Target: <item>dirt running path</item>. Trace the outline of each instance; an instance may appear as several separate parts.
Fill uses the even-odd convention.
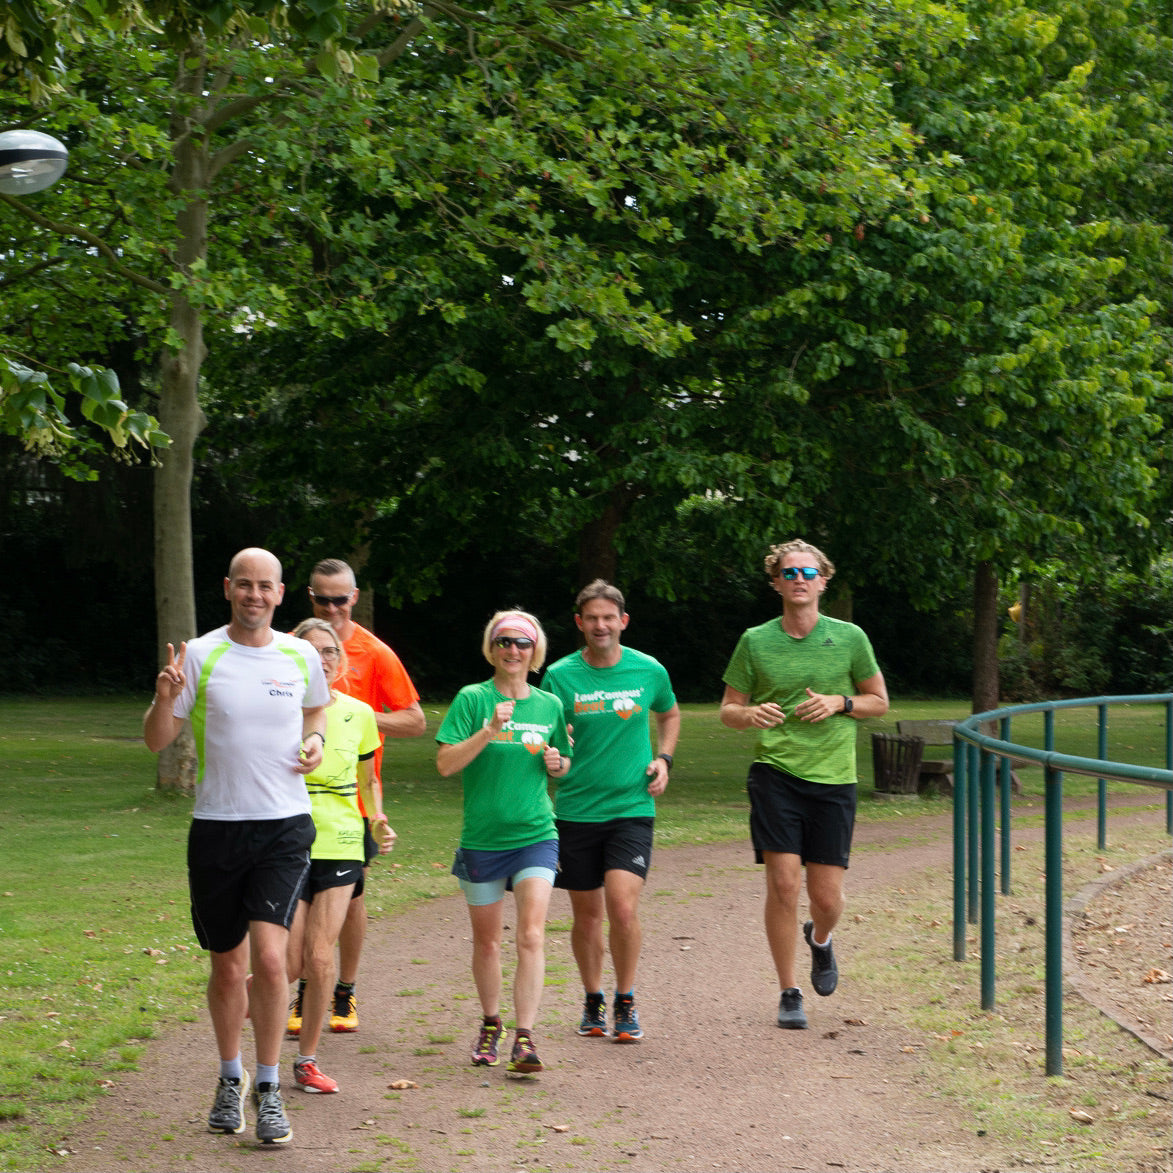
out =
[[[860,825],[849,876],[849,912],[837,934],[843,975],[837,995],[824,1000],[807,991],[808,1031],[779,1031],[773,1024],[778,994],[761,927],[762,877],[745,844],[658,850],[642,906],[645,938],[638,991],[645,1041],[629,1047],[575,1036],[581,996],[566,929],[566,895],[555,893],[548,944],[548,984],[537,1037],[548,1071],[522,1081],[467,1063],[479,1013],[468,968],[467,918],[462,898],[454,894],[373,926],[363,964],[358,1035],[324,1037],[319,1062],[341,1085],[341,1094],[325,1097],[287,1091],[294,1133],[292,1146],[258,1148],[249,1129],[237,1139],[204,1131],[214,1077],[210,1031],[204,1017],[153,1040],[139,1071],[122,1076],[84,1127],[66,1141],[70,1156],[57,1167],[74,1171],[273,1170],[323,1173],[338,1171],[653,1170],[703,1171],[856,1170],[977,1170],[1004,1167],[950,1101],[935,1098],[906,1031],[852,981],[852,934],[883,931],[885,914],[909,875],[936,868],[946,886],[952,848],[949,817]],[[927,948],[949,956],[951,928],[943,923]],[[419,1087],[394,1092],[396,1080],[410,1080]]]

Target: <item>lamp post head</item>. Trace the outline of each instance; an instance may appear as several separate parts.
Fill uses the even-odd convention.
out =
[[[69,153],[62,143],[48,134],[28,129],[18,129],[0,133],[0,192],[11,195],[26,195],[46,189],[56,182],[65,172]]]

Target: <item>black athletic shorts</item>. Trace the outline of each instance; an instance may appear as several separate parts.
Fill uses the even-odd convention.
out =
[[[654,819],[650,817],[616,819],[594,823],[557,820],[560,868],[555,881],[555,887],[579,891],[590,891],[603,886],[606,871],[615,869],[629,872],[646,879],[652,852]]]
[[[363,862],[359,860],[334,860],[312,859],[298,898],[311,904],[316,893],[331,888],[354,884],[356,891],[352,896],[362,893],[364,882]]]
[[[214,952],[229,952],[245,939],[251,920],[290,927],[302,884],[310,866],[310,851],[316,832],[309,814],[275,820],[220,821],[194,818],[189,834],[187,859],[193,928],[202,947]]]
[[[829,864],[847,868],[854,826],[857,790],[856,784],[831,785],[803,780],[766,763],[754,761],[749,768],[747,787],[750,803],[750,830],[756,861],[761,864],[765,851],[800,855],[803,863]]]

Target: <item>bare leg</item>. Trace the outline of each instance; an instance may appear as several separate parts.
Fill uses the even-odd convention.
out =
[[[531,1030],[534,1026],[544,986],[545,966],[544,944],[545,926],[552,890],[551,882],[539,876],[532,876],[515,884],[514,891],[517,913],[516,939],[518,958],[514,984],[515,1025],[518,1030]]]
[[[802,880],[802,868],[800,856],[791,853],[763,852],[766,871],[765,927],[768,942],[781,989],[797,987],[796,955],[797,943],[796,937],[798,904]]]
[[[258,1064],[278,1065],[287,1014],[288,984],[286,966],[288,931],[283,926],[254,920],[250,925],[250,933],[253,981],[251,991],[251,1014]],[[240,991],[243,997],[243,980]]]
[[[324,1017],[331,998],[335,979],[334,946],[347,915],[347,908],[352,902],[353,884],[318,891],[308,908],[303,951],[306,986],[303,999],[303,1018],[299,1041],[299,1052],[305,1056],[313,1056],[319,1044]]]
[[[825,941],[837,924],[845,907],[844,885],[846,869],[835,865],[809,863],[807,867],[807,887],[814,938],[819,941]]]
[[[627,993],[633,990],[642,943],[642,928],[638,913],[640,896],[644,886],[644,880],[633,873],[617,869],[606,871],[604,888],[611,954],[616,980],[615,988],[618,993]]]
[[[502,983],[501,962],[501,943],[503,931],[503,917],[504,899],[490,905],[468,906],[473,939],[472,971],[483,1015],[487,1017],[499,1015]]]
[[[207,1003],[221,1060],[234,1060],[241,1052],[241,1037],[249,1000],[244,983],[248,972],[250,940],[247,935],[238,946],[227,952],[211,952],[211,968],[206,991]]]
[[[345,921],[339,936],[339,957],[338,980],[351,985],[356,982],[365,939],[367,924],[367,913],[365,903],[365,895],[361,894],[351,900],[347,908]],[[364,868],[364,876],[369,874],[369,868]]]
[[[584,989],[591,993],[603,991],[604,931],[604,896],[602,887],[594,890],[580,891],[570,890],[569,894],[573,913],[573,925],[571,935],[572,950],[577,964]]]

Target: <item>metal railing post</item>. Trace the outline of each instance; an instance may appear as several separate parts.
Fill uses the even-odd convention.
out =
[[[967,796],[968,897],[968,922],[975,925],[978,921],[979,899],[979,750],[976,745],[969,745],[968,772],[970,780]]]
[[[1009,895],[1011,890],[1012,811],[1012,773],[1010,757],[1001,754],[999,761],[1000,795],[1000,832],[1001,854],[1000,887],[1003,895]],[[1011,739],[1011,717],[1002,717],[999,726],[1001,740],[1008,743]]]
[[[1165,706],[1165,768],[1173,771],[1173,701],[1166,701]],[[1173,835],[1173,789],[1166,792],[1166,835]]]
[[[1097,781],[1097,845],[1100,850],[1106,849],[1106,841],[1107,780],[1101,777]],[[1097,757],[1106,761],[1107,753],[1107,703],[1101,703],[1098,707]]]
[[[1062,1075],[1062,995],[1063,991],[1062,946],[1063,883],[1062,870],[1062,773],[1048,765],[1045,769],[1045,1017],[1046,1075]]]
[[[953,744],[954,782],[953,811],[953,956],[955,961],[964,961],[966,957],[966,934],[967,930],[966,899],[967,870],[966,865],[966,833],[967,789],[968,784],[966,766],[969,748],[955,736]]]
[[[995,828],[995,757],[991,753],[981,752],[981,924],[980,933],[981,1005],[984,1010],[992,1009],[995,1004]]]

